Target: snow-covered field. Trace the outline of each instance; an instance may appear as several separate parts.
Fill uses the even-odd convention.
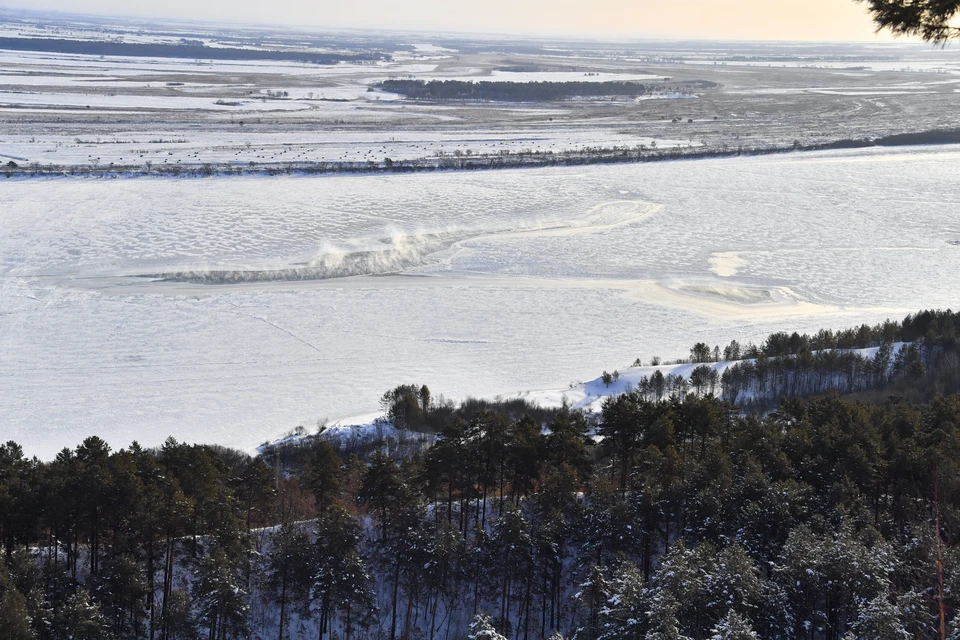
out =
[[[567,42],[539,48],[523,41],[456,41],[433,34],[431,43],[411,35],[373,42],[354,32],[343,45],[353,52],[378,51],[391,59],[323,65],[289,61],[244,61],[107,56],[0,50],[0,162],[29,167],[199,167],[208,163],[238,167],[280,167],[310,163],[407,161],[461,154],[585,153],[598,148],[691,148],[711,152],[774,146],[780,148],[960,127],[960,115],[954,107],[960,84],[960,51],[908,45],[831,45],[634,42],[616,43]],[[638,80],[648,91],[637,99],[577,99],[549,102],[416,101],[377,89],[377,83],[389,79],[538,82]],[[205,29],[133,30],[119,25],[100,33],[92,24],[4,21],[0,14],[0,36],[103,39],[108,32],[129,42],[178,42],[171,33],[206,42],[208,47],[226,46]],[[281,49],[312,41],[318,51],[347,36],[285,33],[266,38]],[[229,46],[256,47],[263,34],[221,32]]]
[[[47,457],[95,432],[115,446],[160,443],[166,436],[251,448],[296,427],[375,411],[381,393],[399,383],[424,383],[448,397],[512,395],[567,387],[643,359],[685,357],[692,342],[757,341],[773,330],[813,330],[882,320],[922,308],[955,306],[960,287],[959,152],[951,147],[926,147],[579,168],[373,176],[175,179],[11,179],[0,182],[0,436],[22,442],[29,453]]]

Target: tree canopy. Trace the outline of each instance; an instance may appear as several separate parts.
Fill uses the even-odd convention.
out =
[[[952,25],[952,21],[960,11],[960,0],[856,0],[860,2],[866,2],[869,11],[880,30],[887,29],[897,35],[918,36],[927,41],[941,43],[960,36],[960,27]]]

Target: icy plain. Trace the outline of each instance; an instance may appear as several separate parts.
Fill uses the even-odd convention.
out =
[[[19,441],[29,453],[46,458],[94,433],[114,446],[159,444],[166,437],[251,448],[296,427],[375,411],[382,392],[399,383],[424,383],[448,397],[510,395],[565,387],[650,357],[683,358],[691,343],[759,340],[772,330],[813,330],[895,318],[922,308],[955,306],[960,288],[960,154],[955,147],[916,147],[613,166],[372,176],[91,179],[87,178],[9,179],[0,184],[0,436]]]

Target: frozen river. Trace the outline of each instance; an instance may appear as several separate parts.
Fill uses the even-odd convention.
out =
[[[957,306],[960,284],[960,151],[948,146],[576,168],[379,176],[174,179],[30,179],[0,181],[0,440],[17,439],[28,453],[48,457],[94,433],[116,446],[160,443],[167,437],[250,448],[295,427],[376,410],[380,394],[399,383],[424,383],[448,397],[486,396],[565,386],[652,356],[683,357],[694,341],[760,340],[772,330],[813,330],[881,320],[924,308]]]

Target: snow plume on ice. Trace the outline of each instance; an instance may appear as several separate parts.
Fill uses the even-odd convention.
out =
[[[378,241],[379,246],[366,249],[351,249],[335,246],[326,246],[315,256],[305,262],[281,268],[250,268],[187,270],[145,275],[166,282],[174,282],[218,285],[250,283],[318,280],[365,275],[380,275],[398,272],[425,264],[430,256],[449,248],[455,243],[467,238],[468,234],[451,232],[440,232],[407,236],[399,235]]]
[[[548,222],[541,221],[525,225],[501,228],[436,230],[407,234],[398,230],[388,231],[389,237],[372,240],[355,239],[337,245],[325,244],[316,255],[304,261],[278,267],[245,267],[178,270],[141,276],[165,282],[215,285],[322,280],[336,278],[396,274],[440,260],[438,255],[467,240],[562,236],[601,232],[644,220],[660,210],[660,205],[634,200],[617,200],[594,206],[580,218]]]
[[[396,272],[427,263],[433,255],[449,248],[458,242],[479,235],[481,232],[450,229],[441,231],[422,232],[407,234],[400,230],[389,230],[389,237],[379,239],[373,243],[373,248],[369,248],[370,243],[352,242],[342,245],[325,244],[317,253],[306,262],[305,269],[317,269],[328,277],[345,277],[351,275],[373,275]]]

